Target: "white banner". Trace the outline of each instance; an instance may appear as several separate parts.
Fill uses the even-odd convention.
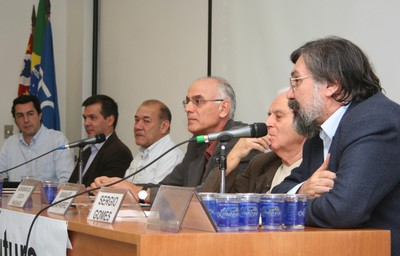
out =
[[[35,222],[32,229],[28,246],[28,250],[26,254],[24,254],[28,231],[31,225],[35,215],[31,214],[23,213],[0,208],[0,255],[17,256],[25,255],[28,256],[52,256],[56,255],[59,256],[66,255],[68,239],[67,225],[67,221],[54,219],[40,216]]]

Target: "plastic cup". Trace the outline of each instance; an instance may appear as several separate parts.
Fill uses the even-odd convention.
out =
[[[284,228],[290,230],[303,230],[304,228],[306,211],[307,201],[307,196],[304,194],[300,194],[288,195],[289,194],[285,195],[285,200],[284,221],[283,219]]]
[[[262,226],[262,230],[282,230],[282,223],[284,215],[284,210],[285,194],[265,194],[261,196],[260,204],[261,220]]]
[[[217,213],[216,215],[217,207],[217,202],[215,197],[215,193],[199,193],[200,196],[209,213],[215,222],[216,224],[217,220]]]
[[[259,219],[260,214],[259,209],[260,195],[258,194],[248,193],[250,194],[238,194],[239,198],[240,198],[239,207],[239,231],[258,231]]]
[[[217,224],[219,232],[237,232],[239,227],[239,201],[240,199],[238,195],[234,194],[227,194],[217,194],[215,195],[217,202]]]
[[[43,189],[45,193],[50,204],[53,202],[57,194],[57,191],[58,187],[57,183],[50,181],[44,181],[43,184]]]

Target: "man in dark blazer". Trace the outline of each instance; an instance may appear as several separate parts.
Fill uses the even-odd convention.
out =
[[[118,107],[116,102],[108,96],[104,95],[96,95],[90,97],[83,102],[84,112],[83,114],[85,129],[90,138],[102,133],[107,137],[105,142],[88,146],[82,153],[83,169],[82,183],[87,187],[93,182],[95,178],[102,176],[123,177],[133,158],[130,150],[118,137],[115,131],[118,119]],[[74,183],[79,182],[79,160],[68,182]]]
[[[188,130],[195,136],[208,134],[239,127],[246,124],[233,120],[236,104],[236,100],[234,92],[232,88],[226,80],[216,77],[206,77],[196,80],[189,88],[188,93],[183,103],[184,108],[187,115],[188,125]],[[216,158],[221,154],[221,143],[214,141],[203,145],[193,141],[188,144],[186,153],[182,162],[176,166],[172,172],[168,175],[158,184],[146,184],[138,185],[126,182],[115,186],[127,188],[131,190],[134,196],[138,197],[139,192],[146,191],[146,198],[139,198],[147,202],[152,202],[158,191],[158,185],[170,185],[188,187],[196,187],[200,192],[202,185],[209,175],[211,170],[219,166]],[[245,157],[240,162],[236,171],[229,175],[235,175],[243,171],[252,157],[260,152],[253,150]],[[92,185],[92,187],[101,186],[116,181],[114,178],[98,177]],[[227,142],[226,147],[226,153],[227,155],[239,139],[235,138]]]
[[[400,255],[400,106],[383,95],[379,79],[375,74],[365,54],[350,41],[336,37],[329,37],[307,43],[292,53],[291,60],[295,64],[291,76],[291,89],[286,96],[293,101],[292,106],[295,112],[295,127],[298,132],[309,137],[303,148],[303,162],[279,185],[272,189],[274,193],[282,192],[307,194],[309,198],[306,215],[306,225],[333,228],[378,228],[391,230],[392,255]]]

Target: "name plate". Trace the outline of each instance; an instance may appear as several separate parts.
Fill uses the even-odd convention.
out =
[[[53,202],[54,205],[49,208],[48,211],[50,213],[64,215],[70,206],[72,202],[74,199],[72,196],[76,195],[78,191],[76,190],[66,190],[62,189],[56,196]],[[61,202],[58,202],[68,197],[72,197],[71,198]]]
[[[41,183],[40,181],[32,180],[24,180],[24,181],[20,183],[10,200],[8,204],[8,206],[12,206],[16,207],[23,208],[28,200],[30,199],[33,192],[36,188]],[[41,186],[40,187],[42,190]]]
[[[97,195],[90,212],[87,218],[89,220],[110,223],[114,222],[124,198],[125,194],[126,194],[126,190],[116,190],[110,193],[111,189],[108,189],[107,192],[102,189]]]
[[[75,204],[76,208],[77,208],[78,212],[83,209],[87,209],[91,207],[91,200],[84,185],[82,184],[66,183],[68,184],[62,185],[60,190],[57,194],[53,202],[51,207],[48,209],[48,213],[52,213],[56,214],[65,215],[70,206]]]
[[[8,204],[8,206],[11,206],[23,208],[27,201],[30,197],[35,188],[34,186],[24,185],[20,185],[15,192],[11,198]]]

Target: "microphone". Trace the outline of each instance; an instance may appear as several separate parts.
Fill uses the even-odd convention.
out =
[[[216,133],[212,133],[207,135],[204,135],[196,136],[195,139],[197,143],[207,143],[211,141],[215,141],[216,140],[225,142],[230,140],[233,138],[251,137],[254,138],[262,137],[266,135],[267,135],[267,127],[265,123],[255,123],[241,128],[224,131]]]
[[[100,134],[99,134],[94,137],[92,137],[81,140],[65,145],[59,147],[58,149],[65,149],[77,147],[81,147],[85,146],[89,144],[94,144],[104,142],[106,138],[104,134],[102,133]]]

